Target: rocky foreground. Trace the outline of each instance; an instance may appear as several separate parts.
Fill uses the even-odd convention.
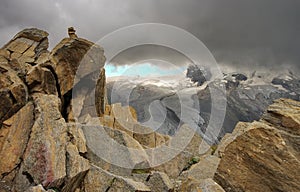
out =
[[[74,30],[69,28],[69,37],[64,39],[49,53],[48,48],[48,33],[38,29],[25,29],[19,33],[0,50],[0,128],[0,191],[32,192],[49,191],[77,192],[150,191],[201,191],[205,192],[228,191],[300,191],[300,164],[300,103],[289,99],[280,99],[275,101],[264,114],[261,120],[251,123],[239,123],[232,134],[226,134],[218,146],[209,146],[187,125],[182,125],[174,136],[170,136],[154,132],[150,128],[140,125],[137,121],[137,114],[133,108],[119,104],[107,105],[104,63],[105,59],[103,49],[91,42],[77,37]],[[163,156],[170,152],[175,154],[164,161]],[[183,141],[190,136],[190,142],[185,146]],[[115,146],[123,146],[122,150],[116,150]],[[161,153],[153,153],[159,148]]]

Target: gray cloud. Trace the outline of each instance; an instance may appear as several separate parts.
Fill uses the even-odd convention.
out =
[[[66,36],[66,28],[71,25],[76,28],[79,36],[95,41],[112,31],[124,26],[146,22],[158,22],[178,26],[190,32],[204,42],[221,65],[227,65],[237,70],[250,67],[251,69],[270,68],[299,70],[300,56],[299,52],[300,40],[300,27],[299,23],[300,17],[300,1],[296,0],[187,0],[153,0],[149,1],[133,0],[51,0],[2,0],[0,4],[0,29],[1,37],[0,41],[2,45],[21,29],[33,26],[47,30],[50,34],[50,42],[52,47],[61,39]]]
[[[142,45],[133,47],[125,50],[116,55],[109,63],[117,66],[120,65],[128,65],[134,63],[138,63],[142,61],[156,60],[158,61],[154,63],[162,68],[167,67],[171,67],[169,66],[164,66],[164,62],[159,62],[160,59],[160,61],[164,61],[179,67],[180,66],[187,66],[193,63],[190,59],[183,54],[179,52],[178,51],[167,47],[157,45],[152,45],[150,44],[146,45]],[[162,63],[161,65],[158,63]]]

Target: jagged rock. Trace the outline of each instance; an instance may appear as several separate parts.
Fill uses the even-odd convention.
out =
[[[299,160],[300,154],[299,147],[299,133],[300,125],[299,121],[300,103],[298,102],[286,99],[280,99],[270,106],[260,122],[248,123],[244,123],[236,127],[231,136],[227,136],[221,143],[218,153],[221,157],[221,160],[214,178],[226,191],[300,191],[299,179],[300,181],[299,169],[300,165]]]
[[[28,93],[26,85],[24,83],[25,76],[28,71],[31,67],[30,63],[34,63],[41,53],[46,52],[48,47],[48,38],[47,40],[48,33],[38,29],[32,28],[23,30],[19,33],[1,49],[0,53],[1,61],[0,66],[2,70],[0,70],[1,74],[0,79],[0,99],[2,108],[0,114],[0,122],[4,121],[10,117],[15,113],[23,106],[24,106],[28,99]]]
[[[131,175],[133,180],[138,182],[142,182],[146,184],[147,180],[150,176],[151,173],[144,170],[136,170],[136,171],[131,174],[133,175]]]
[[[88,160],[79,155],[79,152],[76,146],[70,143],[68,143],[66,148],[67,156],[67,165],[66,169],[67,173],[67,178],[66,185],[63,187],[62,192],[72,192],[79,188],[80,188],[81,184],[83,181],[90,167],[89,162]]]
[[[86,192],[99,192],[108,191],[108,190],[111,186],[115,178],[114,175],[111,174],[93,165],[85,178],[84,183],[84,187]]]
[[[109,111],[107,115],[109,115],[113,116],[118,120],[121,122],[125,121],[127,122],[136,123],[137,121],[137,116],[136,112],[133,107],[127,106],[122,106],[122,104],[120,103],[114,103],[116,104],[112,104],[110,107],[106,106],[107,111]]]
[[[133,169],[146,169],[150,167],[148,157],[142,146],[135,140],[124,132],[119,130],[108,128],[104,128],[100,126],[93,126],[89,125],[83,127],[83,131],[85,135],[87,143],[88,148],[88,157],[91,162],[100,167],[113,173],[120,175],[130,175]],[[105,156],[102,154],[107,154]],[[118,157],[115,156],[118,155]]]
[[[169,178],[165,173],[161,172],[153,172],[149,177],[148,182],[147,180],[147,185],[148,185],[152,192],[172,192],[173,190],[173,185]]]
[[[21,37],[16,39],[6,46],[6,49],[12,52],[14,52],[22,54],[27,50],[33,45],[34,41],[26,38]]]
[[[154,131],[150,128],[143,126],[139,125],[141,124],[136,124],[134,125],[133,134],[133,138],[137,140],[141,145],[146,146],[150,148],[155,148],[156,146],[156,135]]]
[[[136,192],[151,192],[151,191],[148,186],[147,187],[144,183],[133,181],[135,180],[130,179],[117,177],[113,182],[110,188],[109,188],[108,192],[125,192],[129,191]]]
[[[1,56],[4,58],[2,59],[6,59],[2,61],[6,62],[4,61],[6,60],[7,61],[10,57],[10,52],[8,50],[1,48],[0,51],[0,56]]]
[[[69,27],[68,30],[68,34],[70,38],[78,38],[75,32],[77,31],[72,27]]]
[[[280,99],[282,100],[278,100],[272,105],[268,107],[267,113],[264,114],[262,118],[264,120],[273,126],[274,126],[278,129],[294,135],[300,135],[300,102],[295,101],[286,99]]]
[[[0,175],[4,175],[9,173],[13,171],[20,163],[24,153],[34,121],[34,115],[33,113],[34,107],[32,102],[30,102],[26,105],[8,120],[4,121],[3,125],[0,130]]]
[[[201,179],[199,187],[201,191],[206,192],[225,192],[223,188],[212,179],[210,178],[202,180]]]
[[[42,65],[37,65],[33,67],[32,67],[30,71],[29,70],[26,76],[26,82],[28,86],[31,93],[38,93],[51,94],[58,95],[57,89],[56,86],[56,80],[54,74],[50,71],[52,70],[48,69],[51,67],[49,64],[49,68],[40,66]]]
[[[6,64],[1,64],[1,72],[0,79],[0,103],[1,107],[0,114],[0,122],[2,122],[10,117],[17,112],[20,108],[24,106],[28,100],[28,95],[27,88],[26,86],[18,76],[18,74],[12,69],[10,67],[7,62]]]
[[[34,101],[36,106],[35,111],[35,120],[27,147],[24,156],[24,172],[28,173],[32,178],[35,183],[39,183],[46,187],[58,187],[62,184],[64,179],[66,176],[66,159],[65,154],[66,136],[67,126],[59,111],[60,105],[60,100],[56,96],[52,95],[36,94],[34,97]]]
[[[15,59],[22,65],[25,66],[25,63],[32,63],[43,53],[47,52],[48,44],[48,33],[42,30],[40,30],[35,28],[31,28],[29,29],[25,29],[18,33],[10,42],[6,44],[3,48],[11,52],[10,56],[10,60]]]
[[[107,103],[106,88],[106,82],[105,69],[103,68],[101,68],[98,80],[97,80],[95,92],[95,103],[98,116],[100,116],[104,115],[105,111],[105,107]]]
[[[196,180],[200,180],[209,178],[213,178],[219,164],[220,160],[217,156],[207,155],[203,157],[202,157],[198,160],[199,162],[193,165],[186,171],[182,173],[180,177],[184,179],[185,178],[191,178]]]
[[[25,29],[21,31],[17,34],[15,36],[12,41],[14,41],[16,39],[20,38],[24,38],[29,39],[34,41],[39,42],[45,39],[49,34],[45,31],[34,28],[27,28],[29,29]]]
[[[188,192],[186,191],[193,192],[214,192],[225,192],[223,188],[210,178],[207,179],[197,180],[189,178],[181,185],[178,191],[181,192]]]
[[[60,86],[60,90],[62,98],[62,103],[63,107],[62,112],[64,117],[69,121],[76,121],[77,118],[88,113],[92,116],[97,116],[94,97],[96,84],[97,79],[99,76],[100,69],[104,66],[105,58],[103,53],[103,49],[99,46],[87,40],[79,38],[65,38],[52,50],[49,57],[55,71],[57,75],[58,83]],[[73,102],[80,103],[80,107],[76,110],[76,114],[72,114],[72,104],[71,99],[73,99]],[[72,89],[76,86],[75,92],[72,93]]]
[[[80,124],[72,124],[68,123],[68,134],[70,138],[70,142],[76,146],[77,148],[79,153],[84,154],[87,152],[86,144],[86,140]]]
[[[150,189],[144,184],[140,182],[133,181],[132,179],[129,179],[118,176],[116,176],[98,167],[92,166],[91,170],[88,173],[85,179],[84,183],[84,187],[86,192],[101,192],[105,191],[110,192],[114,192],[116,191],[118,192],[125,191],[123,192],[130,191],[136,192],[141,191],[139,192],[146,191],[150,191]]]
[[[75,76],[79,78],[83,77],[95,71],[92,69],[98,69],[98,71],[104,66],[105,58],[103,54],[103,49],[99,46],[87,40],[79,38],[77,39],[65,38],[52,50],[50,55],[50,59],[54,64],[55,70],[57,74],[60,86],[61,86],[61,91],[62,95],[63,95],[70,91],[77,82],[74,82]],[[77,74],[76,74],[79,66],[82,65],[87,68],[85,69],[80,68],[78,72],[82,72]]]
[[[171,137],[166,149],[165,153],[173,153],[178,154],[173,157],[175,158],[170,159],[166,162],[154,168],[154,169],[165,173],[171,178],[176,178],[186,169],[191,166],[191,162],[195,157],[199,157],[207,153],[209,149],[209,145],[203,140],[188,126],[185,124],[179,128],[177,135]],[[160,159],[160,155],[154,158]],[[161,153],[164,154],[163,150]]]
[[[143,147],[148,148],[154,148],[168,142],[169,138],[169,136],[164,135],[154,132],[151,128],[140,125],[137,121],[137,116],[136,112],[132,107],[128,106],[122,106],[121,103],[117,103],[110,106],[106,105],[104,114],[100,119],[104,126],[112,127],[113,128],[125,132],[139,142]]]

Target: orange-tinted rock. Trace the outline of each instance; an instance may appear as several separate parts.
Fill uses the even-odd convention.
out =
[[[79,80],[92,72],[99,71],[104,66],[105,58],[103,54],[103,49],[99,46],[87,40],[79,38],[77,39],[69,38],[65,38],[51,51],[50,58],[54,64],[55,70],[57,74],[61,90],[61,94],[63,95],[70,91],[73,87]],[[76,83],[75,81],[75,76],[78,78]],[[80,65],[82,67],[79,69]],[[77,74],[78,68],[79,70]]]
[[[299,133],[300,125],[299,121],[300,103],[295,101],[284,99],[280,99],[270,106],[267,112],[260,122],[248,123],[238,125],[232,135],[226,137],[221,143],[221,149],[218,154],[221,154],[221,161],[214,178],[226,191],[300,191],[299,179],[300,166]]]
[[[2,175],[10,172],[17,167],[23,157],[22,157],[29,138],[29,136],[34,120],[34,116],[33,111],[34,107],[32,103],[29,103],[25,106],[9,119],[4,122],[0,130],[0,175]]]
[[[9,118],[14,114],[22,107],[25,105],[28,99],[28,95],[27,88],[26,86],[18,76],[18,75],[14,70],[9,67],[7,63],[5,64],[1,64],[0,79],[0,107],[1,105],[0,114],[0,123]]]
[[[35,183],[39,183],[46,187],[53,186],[60,186],[66,176],[66,165],[65,146],[67,141],[66,136],[67,126],[59,111],[60,105],[60,100],[56,96],[52,95],[36,94],[34,100],[36,107],[35,109],[36,113],[35,123],[34,123],[30,137],[24,156],[24,171],[30,174]]]
[[[95,91],[95,104],[98,116],[103,116],[105,112],[105,107],[107,102],[106,93],[106,82],[105,69],[103,68],[101,68],[98,80],[97,81]]]
[[[26,82],[29,88],[31,93],[42,93],[49,94],[58,95],[57,89],[56,86],[56,80],[54,75],[51,71],[51,70],[45,67],[39,66],[41,65],[37,65],[33,67],[32,68],[27,74],[26,77]]]

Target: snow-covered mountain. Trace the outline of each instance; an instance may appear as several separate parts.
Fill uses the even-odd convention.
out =
[[[124,105],[130,105],[136,109],[139,121],[161,133],[173,135],[181,124],[185,123],[197,131],[204,138],[211,143],[216,142],[226,133],[232,131],[238,121],[251,121],[259,119],[263,112],[272,101],[278,98],[291,98],[296,100],[300,100],[300,79],[291,73],[275,74],[256,72],[247,74],[235,73],[224,74],[223,78],[206,82],[200,86],[192,82],[184,76],[172,76],[144,78],[140,77],[120,77],[108,78],[107,86],[109,102],[114,103],[120,102]]]

